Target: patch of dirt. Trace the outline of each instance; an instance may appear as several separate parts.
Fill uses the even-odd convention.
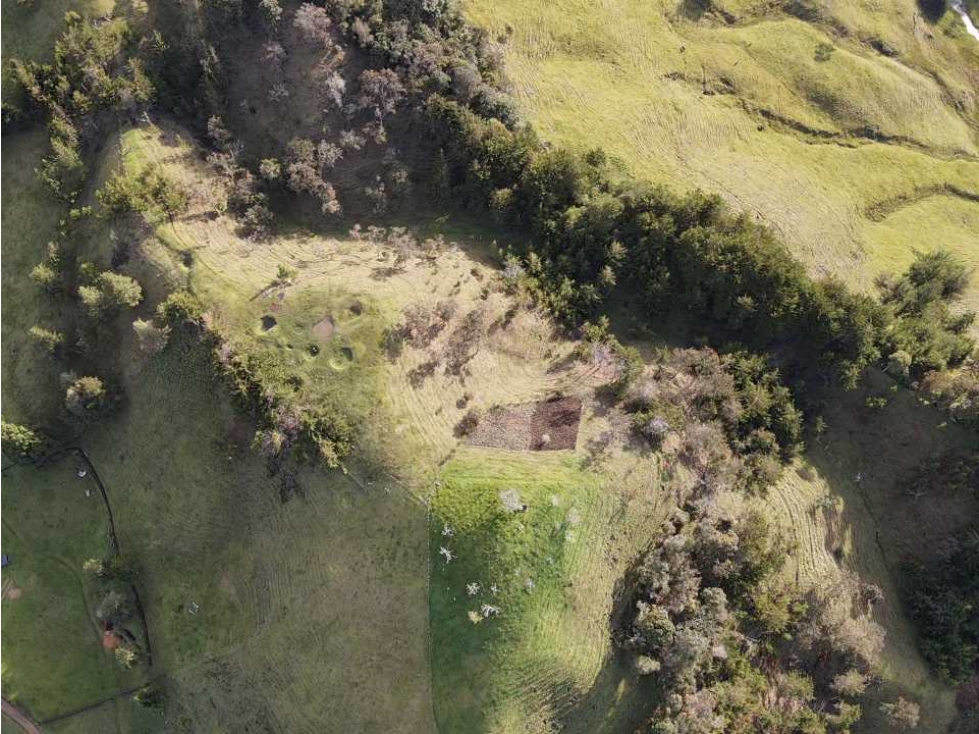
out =
[[[582,404],[579,399],[572,397],[564,397],[538,403],[532,417],[530,429],[532,450],[573,450],[576,446],[577,438],[581,416]]]
[[[3,590],[3,600],[15,600],[21,597],[23,590],[11,584]]]
[[[327,315],[313,326],[312,331],[314,336],[319,340],[323,342],[328,342],[334,335],[336,330],[336,326],[332,316]]]
[[[497,407],[489,411],[480,421],[468,440],[471,445],[523,451],[562,450],[575,449],[581,416],[582,402],[576,397],[563,397],[540,402]]]
[[[266,332],[274,328],[277,324],[277,320],[272,316],[267,314],[261,317],[261,324],[262,330]]]
[[[102,641],[102,646],[106,649],[111,651],[117,649],[122,643],[122,638],[112,630],[107,630],[103,632]]]

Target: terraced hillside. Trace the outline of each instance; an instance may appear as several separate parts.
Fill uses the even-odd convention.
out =
[[[578,0],[467,0],[468,16],[505,43],[507,68],[520,109],[548,140],[583,149],[600,145],[630,174],[684,189],[698,187],[723,194],[735,207],[772,226],[814,274],[834,274],[868,290],[876,274],[908,265],[914,251],[946,246],[968,262],[977,262],[979,204],[979,43],[967,35],[961,19],[950,11],[935,24],[922,17],[914,0],[880,3],[825,0],[791,3],[733,0],[697,3],[668,0],[608,0],[599,6]],[[968,300],[979,306],[979,273]]]

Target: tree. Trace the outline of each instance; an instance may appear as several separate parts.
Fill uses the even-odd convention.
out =
[[[346,89],[346,82],[341,74],[336,71],[332,71],[323,82],[324,92],[328,100],[332,102],[337,109],[342,109],[343,105],[343,96]]]
[[[277,27],[283,11],[281,6],[278,0],[260,0],[259,4],[259,8],[262,20],[266,28],[270,33],[274,33]]]
[[[110,590],[105,594],[96,610],[96,617],[104,623],[115,625],[122,622],[130,616],[131,612],[128,599],[118,591]]]
[[[143,707],[161,709],[163,708],[166,700],[166,692],[162,685],[156,682],[151,682],[139,689],[133,696],[134,701]]]
[[[111,405],[110,398],[101,379],[91,376],[84,376],[76,379],[73,374],[62,376],[68,384],[66,391],[65,406],[71,415],[78,418],[87,419],[98,417],[108,410]]]
[[[44,352],[49,355],[57,355],[64,346],[64,335],[60,332],[51,330],[35,325],[30,328],[29,334],[33,342]]]
[[[892,726],[901,731],[913,729],[917,727],[920,719],[920,709],[919,705],[902,697],[899,697],[895,702],[881,704],[880,709]]]
[[[381,121],[388,114],[395,112],[397,106],[405,96],[406,90],[396,72],[390,69],[383,69],[379,70],[367,69],[359,76],[360,88],[358,103],[362,109],[373,109],[374,116]]]
[[[157,326],[151,321],[140,319],[136,319],[133,323],[133,329],[136,336],[138,349],[145,355],[154,355],[162,351],[165,347],[168,341],[170,332],[170,328],[166,326],[161,327]]]
[[[260,164],[259,171],[262,178],[267,181],[272,182],[279,180],[282,173],[282,168],[280,162],[274,158],[268,158],[262,160]]]
[[[13,459],[27,461],[31,461],[39,458],[47,441],[43,435],[26,426],[2,421],[0,425],[0,444],[4,454]]]
[[[185,210],[188,204],[188,197],[186,191],[180,186],[154,169],[146,176],[145,185],[148,199],[151,207],[156,208],[168,217],[169,222],[173,225],[175,216]]]
[[[324,8],[308,3],[303,3],[296,11],[293,22],[294,27],[302,39],[307,43],[316,45],[325,46],[329,43],[331,36],[331,21],[327,12]]]
[[[139,283],[131,277],[109,271],[105,271],[97,276],[93,285],[80,286],[78,290],[81,301],[92,316],[96,318],[106,318],[118,312],[123,308],[134,308],[142,299],[143,294]]]

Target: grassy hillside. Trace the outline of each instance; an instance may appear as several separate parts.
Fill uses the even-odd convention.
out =
[[[136,561],[153,644],[154,669],[169,693],[167,731],[624,732],[642,720],[653,688],[622,667],[609,642],[617,583],[674,501],[661,482],[660,457],[631,441],[626,417],[592,398],[598,377],[571,356],[574,346],[544,315],[504,291],[491,256],[494,233],[463,221],[390,221],[446,236],[436,258],[416,254],[399,263],[391,247],[346,232],[309,229],[287,222],[267,241],[246,240],[225,208],[226,192],[185,130],[163,122],[123,128],[103,146],[86,199],[117,167],[133,172],[154,163],[190,192],[190,209],[172,221],[139,215],[92,221],[74,243],[81,257],[105,267],[119,250],[128,256],[118,269],[139,279],[146,301],[118,319],[119,348],[101,356],[126,396],[118,412],[82,439],[112,495],[121,544]],[[523,103],[548,135],[579,146],[604,142],[626,169],[661,180],[722,189],[789,232],[811,228],[813,259],[850,271],[855,251],[869,264],[854,280],[866,285],[876,264],[902,263],[924,234],[971,254],[977,148],[972,78],[942,66],[970,53],[947,20],[902,63],[871,54],[863,37],[821,50],[829,26],[755,12],[765,3],[725,3],[735,23],[681,16],[664,6],[622,2],[606,17],[568,1],[532,8],[509,0],[489,23],[505,34],[508,12],[523,18],[512,33],[511,54]],[[878,616],[888,631],[883,690],[909,692],[931,706],[921,730],[937,733],[951,716],[952,692],[932,680],[914,648],[913,634],[895,599],[893,572],[905,554],[927,554],[917,522],[950,531],[969,506],[922,509],[900,496],[895,479],[931,452],[965,440],[904,394],[885,410],[900,411],[902,431],[886,436],[861,401],[888,386],[876,383],[829,413],[827,436],[762,503],[798,543],[790,568],[802,583],[817,582],[840,566],[856,569],[888,592]],[[139,356],[129,324],[178,286],[192,290],[207,307],[207,323],[227,345],[274,365],[301,407],[338,406],[361,426],[359,445],[342,473],[293,464],[278,472],[253,452],[254,420],[232,408],[205,348],[180,329],[157,357]],[[33,323],[62,317],[24,276],[41,255],[60,213],[29,174],[44,141],[32,134],[8,138],[17,166],[4,171],[5,294],[23,306],[4,320],[4,415],[29,421],[59,410],[56,367],[29,350],[23,333]],[[67,690],[85,701],[120,690],[125,682],[87,637],[82,602],[58,608],[71,635],[62,664],[92,669],[84,688],[45,678],[36,668],[56,654],[29,655],[40,614],[30,600],[50,601],[74,577],[40,566],[17,585],[33,593],[4,602],[11,681],[26,681],[21,699],[34,714],[58,713],[78,703],[57,698]],[[558,392],[580,395],[586,403],[576,451],[527,454],[463,446],[456,428],[467,410],[542,399]],[[69,492],[38,508],[7,485],[4,528],[20,558],[19,528],[42,518],[44,543],[66,552],[58,523],[86,521],[79,544],[94,544],[99,521],[69,510]],[[50,727],[56,732],[155,731],[163,726],[120,698]],[[457,307],[430,342],[385,351],[384,337],[410,306],[451,302]],[[840,6],[827,18],[899,43],[907,8],[879,17]],[[447,347],[470,313],[482,323],[474,352],[458,375],[443,367]],[[846,214],[854,239],[835,241],[824,228],[833,206]],[[528,511],[504,515],[499,492],[518,489]],[[641,151],[631,125],[636,98],[644,99],[640,139],[657,141]],[[673,74],[661,51],[671,41],[683,68]],[[819,62],[797,54],[809,46],[830,58]],[[806,209],[818,187],[828,201]],[[609,142],[594,139],[594,129],[609,130]],[[562,96],[574,82],[583,97]],[[872,713],[864,731],[881,731]],[[24,473],[34,483],[49,474]]]
[[[823,584],[840,569],[854,571],[883,590],[885,599],[874,608],[874,618],[888,631],[883,653],[883,686],[875,690],[864,709],[869,716],[860,731],[887,731],[876,718],[873,702],[900,694],[927,703],[928,717],[922,716],[920,731],[943,733],[955,714],[954,691],[935,677],[917,648],[916,634],[900,603],[901,566],[908,560],[928,558],[941,551],[942,541],[964,531],[979,510],[973,499],[962,496],[910,498],[900,484],[921,462],[950,447],[975,449],[976,437],[949,424],[941,413],[921,405],[910,394],[892,392],[890,380],[882,375],[871,375],[867,385],[832,402],[824,417],[829,427],[825,435],[810,446],[803,460],[789,469],[762,504],[796,546],[789,562],[789,571],[802,584]],[[880,413],[865,408],[867,396],[887,396],[888,404]]]
[[[724,12],[702,15],[684,11],[685,5],[667,1],[611,0],[600,7],[575,0],[548,2],[468,0],[468,16],[505,43],[507,67],[521,111],[549,140],[579,148],[602,146],[631,174],[681,188],[700,187],[723,194],[734,206],[773,226],[813,273],[837,273],[858,287],[870,288],[875,274],[909,258],[912,250],[945,244],[966,257],[979,246],[974,227],[979,189],[977,86],[979,82],[979,44],[967,36],[959,18],[950,12],[934,27],[917,18],[914,0],[874,5],[823,0],[802,5],[811,8],[810,23],[771,9],[772,2],[714,2]],[[918,226],[914,235],[898,232],[905,207],[913,209]],[[969,299],[979,303],[979,274]]]
[[[281,479],[269,477],[264,463],[250,453],[240,420],[214,388],[203,354],[188,345],[175,345],[128,385],[130,400],[124,413],[87,443],[104,480],[115,493],[114,505],[122,546],[130,548],[140,566],[156,664],[168,676],[176,719],[194,723],[194,729],[233,731],[261,725],[276,731],[307,731],[318,722],[331,721],[339,730],[386,731],[396,724],[404,731],[429,732],[430,708],[426,670],[424,508],[399,489],[382,483],[366,487],[340,473],[304,472],[295,477],[297,492],[283,499]],[[189,613],[191,603],[199,604],[199,613]]]

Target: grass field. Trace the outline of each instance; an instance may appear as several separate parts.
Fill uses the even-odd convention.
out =
[[[94,615],[100,599],[98,586],[82,573],[82,564],[90,558],[103,558],[110,551],[108,519],[97,487],[90,477],[80,480],[75,475],[78,463],[66,458],[42,470],[11,466],[3,472],[3,552],[12,558],[11,566],[3,570],[3,694],[41,720],[82,708],[112,694],[120,688],[135,685],[142,674],[125,672],[101,645],[102,630]]]
[[[146,367],[129,386],[130,402],[121,416],[86,442],[106,484],[117,488],[114,506],[123,547],[131,549],[141,567],[157,668],[168,675],[174,698],[174,721],[188,721],[184,730],[239,731],[263,726],[270,731],[320,731],[324,721],[335,731],[429,731],[430,703],[428,693],[425,598],[425,508],[396,486],[382,483],[364,487],[338,472],[307,471],[296,477],[302,492],[283,503],[279,478],[270,478],[262,461],[231,440],[239,419],[215,389],[203,354],[173,344],[160,360]],[[197,615],[187,612],[191,602],[201,607]]]
[[[47,137],[43,129],[4,136],[2,143],[4,165],[2,172],[2,254],[4,265],[1,275],[3,295],[9,307],[3,309],[2,350],[3,357],[2,386],[5,420],[46,423],[60,409],[60,397],[54,390],[24,389],[24,385],[41,384],[52,385],[57,383],[57,368],[49,361],[39,360],[26,331],[36,323],[51,329],[62,321],[61,307],[45,296],[29,277],[30,271],[44,256],[47,243],[54,238],[63,207],[54,201],[36,178],[34,170],[47,144]]]
[[[136,357],[125,315],[119,354],[106,356],[127,394],[120,412],[83,439],[112,496],[122,547],[137,560],[154,651],[154,670],[170,693],[166,731],[261,732],[621,732],[635,729],[650,694],[611,652],[608,626],[617,582],[672,503],[660,481],[658,457],[630,443],[625,418],[590,399],[596,376],[568,358],[574,346],[540,313],[516,305],[499,288],[491,255],[493,233],[461,221],[437,224],[452,244],[434,263],[418,257],[395,269],[390,251],[339,232],[310,231],[289,225],[270,242],[245,241],[218,211],[222,192],[186,132],[160,121],[110,138],[94,170],[98,182],[116,167],[157,163],[192,192],[191,208],[174,223],[131,219],[98,228],[79,244],[85,257],[105,264],[115,236],[131,245],[126,271],[138,277],[148,297],[135,314],[144,316],[173,287],[188,286],[206,303],[216,330],[230,344],[276,361],[295,378],[297,399],[306,405],[339,404],[363,424],[363,438],[345,473],[303,468],[275,477],[249,447],[253,424],[231,408],[200,346],[181,336],[154,360]],[[876,271],[905,264],[912,249],[941,242],[972,255],[978,205],[947,188],[978,193],[973,53],[949,20],[908,38],[909,1],[876,13],[865,4],[822,3],[852,32],[848,41],[795,19],[757,16],[758,1],[726,2],[745,21],[728,26],[679,17],[662,3],[609,0],[601,16],[586,2],[471,1],[474,18],[502,34],[513,24],[509,60],[522,106],[547,137],[579,146],[604,144],[624,169],[673,184],[719,190],[779,228],[803,259],[868,285]],[[933,451],[965,440],[904,394],[885,408],[900,415],[901,435],[883,435],[858,394],[833,409],[828,435],[772,492],[766,505],[799,546],[789,566],[801,582],[815,582],[843,563],[886,589],[879,619],[889,632],[884,678],[932,706],[920,730],[937,734],[952,714],[952,692],[929,677],[896,598],[894,571],[905,554],[928,554],[919,523],[948,533],[971,507],[918,508],[895,489],[898,476]],[[87,638],[84,602],[51,605],[72,578],[61,566],[39,563],[31,575],[16,582],[26,593],[4,603],[5,686],[39,719],[111,693],[127,683]],[[41,255],[60,213],[32,179],[44,137],[31,132],[4,140],[4,295],[21,307],[4,311],[4,416],[31,421],[58,408],[54,369],[29,353],[23,333],[35,321],[60,318],[24,276]],[[530,454],[460,447],[453,430],[468,408],[539,400],[559,391],[583,396],[585,407],[577,451]],[[456,300],[458,313],[434,343],[388,358],[380,338],[408,304]],[[64,539],[43,527],[41,551],[18,544],[30,517],[68,524],[85,516],[30,511],[45,495],[21,495],[9,479],[4,497],[4,552],[61,555]],[[46,728],[62,734],[160,731],[162,722],[124,697]],[[482,309],[488,326],[463,379],[438,371],[421,381],[414,378],[470,309]],[[27,658],[37,634],[37,598],[72,635],[59,676],[90,668],[83,687],[66,687],[36,671],[53,653]],[[900,62],[872,54],[862,42],[872,32],[901,49]],[[504,517],[498,493],[517,488],[529,511]],[[826,63],[798,53],[829,39],[838,46]],[[297,269],[293,283],[271,286],[281,265]],[[485,603],[501,610],[475,623],[468,617]],[[336,329],[327,340],[312,331],[327,316]],[[36,18],[39,49],[52,33]],[[31,485],[49,481],[49,474],[24,473]],[[92,522],[77,547],[94,542]],[[77,488],[70,474],[50,482]],[[871,715],[866,732],[883,731]],[[442,545],[456,555],[445,565]]]
[[[950,12],[934,27],[915,17],[915,0],[880,3],[818,0],[816,22],[808,23],[768,9],[773,4],[748,0],[719,2],[733,22],[710,16],[697,19],[672,0],[610,0],[597,7],[581,0],[467,0],[470,19],[505,40],[507,69],[520,110],[548,140],[582,149],[601,145],[625,172],[683,189],[698,187],[724,195],[734,207],[770,224],[814,274],[837,273],[859,288],[871,288],[874,274],[906,262],[914,250],[947,244],[965,256],[979,249],[979,237],[969,224],[979,217],[979,180],[977,90],[979,86],[979,44],[967,36],[959,17]],[[903,231],[905,210],[916,219],[913,233]],[[824,62],[815,60],[821,43],[832,49]],[[979,287],[979,271],[970,297],[975,304]],[[892,58],[877,51],[874,43],[897,54]]]
[[[922,717],[920,731],[943,733],[955,714],[954,691],[934,677],[916,646],[914,630],[903,611],[899,596],[901,565],[909,559],[925,559],[941,552],[943,541],[964,531],[979,511],[976,501],[963,495],[913,499],[902,491],[901,481],[929,457],[951,447],[976,449],[976,436],[945,422],[943,414],[919,404],[909,392],[891,392],[891,380],[880,374],[870,375],[867,385],[832,402],[824,417],[829,427],[824,437],[809,447],[804,460],[789,470],[764,501],[770,515],[796,544],[788,569],[801,584],[818,584],[841,568],[859,573],[862,578],[883,588],[885,600],[874,608],[874,617],[888,633],[883,653],[883,687],[875,691],[864,711],[876,713],[875,701],[900,694],[928,704],[929,717]],[[863,402],[871,395],[887,395],[888,405],[879,413],[867,410]],[[886,731],[885,725],[870,715],[861,731]]]

